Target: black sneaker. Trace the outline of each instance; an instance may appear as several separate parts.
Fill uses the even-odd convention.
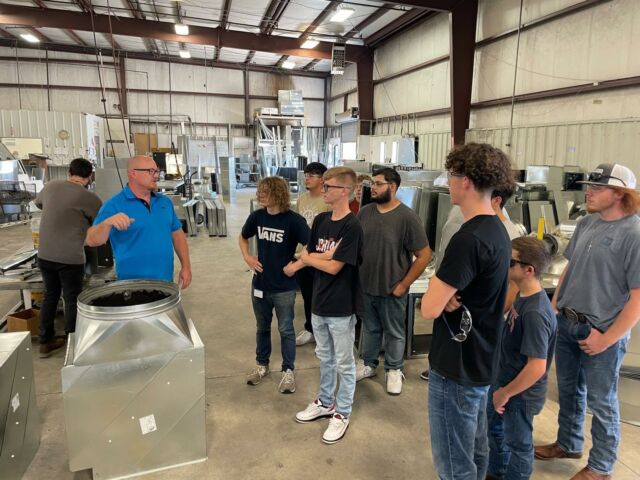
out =
[[[51,356],[54,352],[65,346],[66,342],[65,338],[56,337],[50,340],[49,340],[44,343],[40,344],[39,352],[40,354],[40,358],[47,358]]]
[[[429,370],[427,369],[420,374],[420,378],[426,381],[428,381],[429,375]]]

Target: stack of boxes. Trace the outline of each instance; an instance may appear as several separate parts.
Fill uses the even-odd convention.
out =
[[[302,90],[278,90],[278,101],[280,114],[286,116],[304,116],[304,107],[303,94]]]

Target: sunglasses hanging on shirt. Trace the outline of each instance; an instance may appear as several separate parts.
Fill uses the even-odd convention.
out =
[[[454,334],[447,320],[445,312],[442,313],[443,319],[448,329],[451,334],[451,339],[459,343],[466,341],[472,328],[472,317],[470,312],[466,306],[460,305],[463,310],[460,322],[460,333]]]

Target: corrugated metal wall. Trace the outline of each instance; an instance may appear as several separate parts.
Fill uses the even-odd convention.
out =
[[[87,135],[87,116],[81,113],[67,112],[31,111],[22,110],[18,111],[0,110],[0,137],[27,137],[43,139],[44,151],[56,164],[64,164],[74,157],[87,155],[89,149]],[[69,132],[69,138],[65,140],[60,139],[58,133],[62,130]]]

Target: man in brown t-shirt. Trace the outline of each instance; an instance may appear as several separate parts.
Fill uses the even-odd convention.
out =
[[[86,188],[91,181],[93,166],[88,160],[77,158],[70,163],[68,180],[50,181],[37,196],[35,203],[42,212],[39,237],[38,262],[45,288],[45,293],[40,313],[40,357],[45,358],[66,344],[64,338],[55,338],[54,320],[60,295],[64,297],[65,319],[65,334],[75,331],[77,297],[81,293],[85,265],[84,242],[86,233],[102,204],[101,200]]]

